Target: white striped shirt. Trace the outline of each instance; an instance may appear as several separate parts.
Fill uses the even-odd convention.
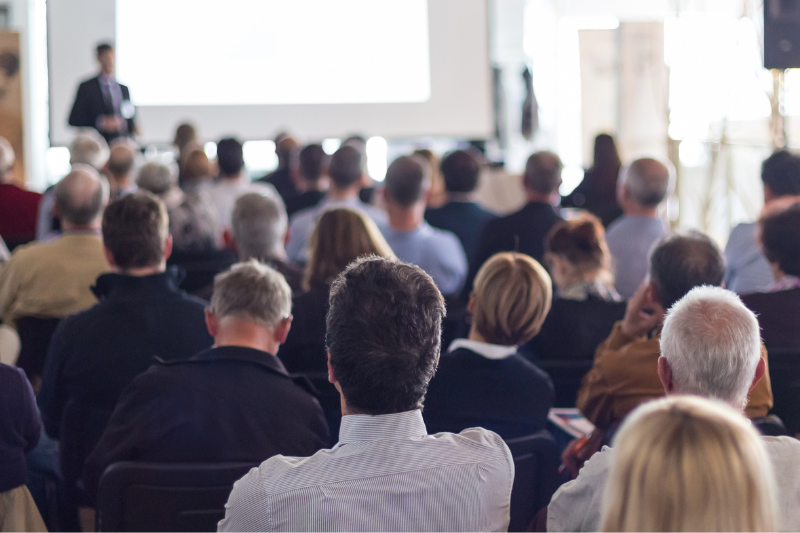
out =
[[[510,496],[514,475],[513,459],[506,445],[496,433],[480,428],[467,429],[459,434],[443,433],[428,435],[420,410],[375,416],[349,415],[342,418],[339,443],[331,449],[320,451],[308,458],[275,456],[253,469],[235,484],[226,507],[226,517],[219,523],[219,531],[506,531],[509,523]]]

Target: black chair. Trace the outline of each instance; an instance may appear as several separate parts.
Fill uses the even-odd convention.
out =
[[[795,348],[791,349],[768,348],[768,363],[774,403],[771,413],[777,415],[783,422],[789,435],[794,436],[800,433],[800,349]]]
[[[515,473],[511,498],[509,531],[525,531],[540,509],[548,504],[552,496],[558,487],[558,468],[560,464],[560,453],[555,440],[546,429],[532,435],[508,440],[506,442],[514,459]]]
[[[538,367],[548,373],[552,379],[556,395],[555,402],[555,407],[575,407],[577,395],[583,378],[593,366],[593,359],[579,360],[574,360],[566,359],[564,360],[536,360],[535,363]]]
[[[32,384],[38,381],[42,376],[49,347],[52,338],[61,320],[60,318],[20,317],[16,322],[17,332],[20,339],[20,352],[17,362],[17,366],[25,371]]]
[[[97,505],[97,531],[216,531],[218,522],[224,518],[224,508],[232,489],[234,482],[241,478],[252,468],[259,465],[248,463],[186,463],[182,464],[131,462],[119,462],[108,467],[100,480]]]
[[[185,271],[185,276],[179,287],[189,293],[205,299],[209,299],[214,278],[218,274],[226,270],[238,261],[236,253],[231,250],[225,249],[199,252],[174,252],[167,261],[168,265],[181,267]]]

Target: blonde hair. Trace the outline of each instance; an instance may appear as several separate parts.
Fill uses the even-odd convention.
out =
[[[317,285],[329,284],[354,260],[367,255],[374,255],[386,258],[396,259],[395,255],[375,224],[370,218],[355,210],[344,208],[339,208],[324,212],[317,222],[311,235],[309,244],[310,258],[305,270],[303,285],[305,290]]]
[[[528,341],[538,333],[550,309],[552,298],[551,280],[545,269],[534,259],[524,254],[507,252],[495,254],[487,260],[477,273],[472,294],[474,298],[473,325],[478,333],[489,343],[509,346],[518,345]]]
[[[760,438],[750,422],[730,407],[720,402],[689,396],[674,396],[646,404],[629,416],[614,440],[615,454],[603,504],[602,530],[611,531],[773,531],[775,527],[775,490],[772,469]]]

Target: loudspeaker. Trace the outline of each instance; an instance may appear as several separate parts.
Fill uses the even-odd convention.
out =
[[[771,69],[800,68],[800,0],[764,0],[764,68]]]

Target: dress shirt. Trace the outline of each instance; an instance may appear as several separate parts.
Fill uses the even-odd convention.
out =
[[[448,349],[448,353],[453,352],[461,348],[465,348],[482,356],[487,359],[496,360],[505,359],[517,353],[517,346],[509,346],[497,345],[463,338],[454,340],[450,345]]]
[[[208,188],[211,197],[217,209],[217,221],[221,227],[222,231],[231,229],[231,216],[237,199],[242,196],[249,193],[256,193],[266,196],[270,196],[280,200],[280,197],[273,186],[265,183],[257,182],[251,182],[243,177],[235,179],[222,179]]]
[[[614,455],[614,448],[604,447],[601,451],[595,454],[585,464],[577,478],[561,486],[554,495],[548,507],[546,528],[548,532],[575,532],[579,531],[592,532],[600,530],[601,522],[602,500]],[[780,531],[800,531],[800,508],[797,504],[800,499],[800,441],[789,437],[762,437],[762,441],[773,468],[776,480],[778,513],[776,525]]]
[[[666,232],[666,227],[663,221],[657,218],[634,216],[624,216],[611,223],[606,233],[606,239],[612,259],[616,290],[623,299],[627,300],[634,294],[647,275],[649,267],[649,254],[652,247]]]
[[[468,265],[465,253],[458,239],[453,233],[435,228],[423,221],[414,231],[399,231],[386,225],[380,227],[383,235],[398,259],[418,266],[431,276],[441,292],[447,296],[456,294],[462,287],[468,272]]]
[[[753,223],[742,223],[735,227],[732,231],[725,249],[727,268],[725,279],[725,287],[738,294],[745,294],[769,290],[774,281],[769,263],[761,251],[756,240],[757,225]]]
[[[308,458],[275,456],[252,470],[235,484],[226,507],[226,518],[219,523],[219,531],[506,531],[509,523],[510,498],[514,475],[514,463],[509,449],[498,435],[481,428],[472,428],[457,434],[443,433],[429,436],[419,410],[386,415],[347,415],[342,420],[339,443],[330,450],[323,450]]]
[[[298,263],[305,264],[309,258],[308,246],[316,221],[326,211],[339,208],[347,208],[362,212],[370,218],[380,227],[385,226],[387,221],[385,212],[369,204],[363,203],[359,199],[341,200],[334,200],[326,198],[314,207],[299,211],[290,219],[290,240],[286,247],[286,251],[291,261]]]

